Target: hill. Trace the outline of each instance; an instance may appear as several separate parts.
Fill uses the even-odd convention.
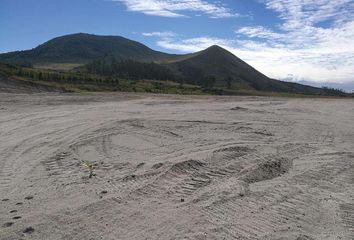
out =
[[[65,70],[76,73],[74,79],[84,79],[87,74],[95,75],[96,80],[101,77],[117,83],[119,79],[132,80],[159,80],[174,81],[181,84],[185,83],[211,90],[217,90],[229,94],[236,94],[241,91],[274,92],[282,92],[300,94],[310,94],[321,95],[329,93],[322,89],[299,84],[279,81],[269,78],[230,52],[218,46],[212,46],[202,51],[193,54],[179,55],[169,54],[153,50],[142,44],[119,36],[101,36],[79,33],[55,38],[31,50],[22,51],[0,54],[0,62],[28,66],[34,65],[47,69],[51,66],[57,66],[61,71]],[[64,78],[68,80],[68,75],[64,74]],[[86,65],[73,69],[73,68],[81,65]],[[44,81],[50,81],[46,77]]]
[[[214,82],[214,86],[229,89],[243,89],[263,91],[305,93],[319,93],[321,89],[294,83],[283,82],[269,78],[246,63],[228,51],[218,46],[214,45],[204,50],[194,54],[182,60],[178,60],[164,65],[172,70],[175,74],[181,78],[186,79],[186,82],[200,85],[206,80],[204,79],[212,78]]]
[[[146,46],[138,42],[134,41],[118,36],[101,36],[79,33],[55,38],[31,50],[11,52],[10,53],[0,54],[0,61],[8,63],[27,64],[25,63],[36,64],[61,63],[87,63],[93,60],[106,57],[114,57],[118,59],[130,59],[140,61],[163,61],[180,57],[178,55],[168,54],[152,50]]]

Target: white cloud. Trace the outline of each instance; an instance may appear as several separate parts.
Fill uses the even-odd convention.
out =
[[[255,59],[250,60],[255,62],[271,75],[280,78],[284,78],[286,74],[292,74],[298,79],[302,79],[322,81],[337,81],[342,82],[354,79],[354,36],[354,0],[265,0],[264,3],[267,8],[278,13],[280,18],[284,22],[277,29],[273,30],[268,29],[261,26],[251,27],[244,27],[237,30],[237,33],[242,35],[248,38],[248,43],[241,45],[249,51],[261,51],[265,53],[271,53],[275,51],[283,53],[275,57],[272,67]],[[273,66],[280,67],[275,69]]]
[[[276,39],[280,39],[284,37],[284,35],[280,33],[277,33],[271,30],[261,26],[257,26],[255,27],[243,27],[239,29],[236,33],[242,34],[252,38],[252,37],[256,37],[264,39],[271,39],[275,40]]]
[[[179,40],[180,39],[161,39],[156,43],[161,47],[172,50],[176,50],[183,53],[189,53],[199,51],[213,45],[218,45],[228,50],[248,63],[260,71],[273,78],[280,79],[289,79],[290,75],[294,81],[306,80],[320,82],[336,82],[341,83],[353,80],[354,72],[354,57],[353,52],[339,54],[323,53],[319,49],[305,50],[300,49],[296,50],[279,47],[270,47],[265,43],[259,43],[252,41],[239,41],[227,39],[208,37],[195,38]]]
[[[291,29],[304,27],[304,25],[309,26],[325,21],[332,20],[337,24],[344,22],[353,17],[354,4],[353,0],[285,0],[264,0],[266,7],[279,13],[280,18],[286,21],[282,28],[291,30]]]
[[[177,35],[176,33],[169,31],[165,32],[150,32],[142,33],[143,36],[150,37],[154,37],[167,38],[176,37]]]
[[[289,79],[289,75],[293,80],[305,80],[321,82],[345,82],[354,81],[354,0],[262,0],[268,9],[276,12],[283,23],[271,29],[263,26],[242,27],[236,30],[237,37],[233,39],[226,39],[211,37],[202,37],[187,39],[162,39],[156,43],[161,47],[186,52],[198,51],[215,44],[219,45],[227,49],[259,70],[271,77],[279,79]]]
[[[184,11],[190,11],[203,13],[213,18],[226,18],[238,16],[238,14],[232,12],[232,10],[226,7],[219,2],[210,3],[205,0],[112,0],[110,1],[120,2],[127,6],[128,11],[141,12],[147,15],[150,15],[166,17],[186,17]]]
[[[200,37],[198,38],[194,38],[182,40],[165,39],[161,39],[161,40],[157,42],[157,45],[166,49],[177,50],[181,52],[188,53],[193,52],[200,51],[213,45],[227,46],[231,45],[232,41],[231,40],[215,38],[207,37]]]

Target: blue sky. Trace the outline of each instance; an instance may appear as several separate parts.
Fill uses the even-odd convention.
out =
[[[271,77],[296,81],[306,80],[320,82],[349,82],[354,80],[354,0],[208,0],[0,0],[0,52],[30,49],[54,37],[67,34],[81,32],[103,35],[119,35],[139,41],[154,49],[172,53],[186,53],[201,50],[215,43],[225,48]]]

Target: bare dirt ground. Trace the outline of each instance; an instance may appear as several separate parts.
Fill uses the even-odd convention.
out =
[[[1,93],[0,98],[0,240],[29,239],[42,240],[63,239],[93,240],[140,239],[236,239],[293,240],[354,239],[354,100],[265,98],[249,97],[213,97],[163,96],[122,94],[90,95],[86,96],[51,94],[9,94]],[[82,165],[83,161],[95,162],[94,177],[88,179],[89,173]]]

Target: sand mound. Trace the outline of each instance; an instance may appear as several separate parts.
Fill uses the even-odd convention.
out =
[[[292,166],[292,160],[290,159],[284,158],[280,158],[278,159],[270,160],[264,161],[266,162],[259,163],[254,166],[249,167],[251,168],[244,169],[241,173],[241,179],[248,183],[253,183],[272,179],[280,176],[283,174],[287,173]]]
[[[174,164],[173,165],[170,169],[171,172],[182,174],[198,171],[199,169],[205,165],[205,164],[199,161],[193,160],[189,160],[180,162]]]
[[[247,111],[248,109],[249,108],[240,107],[239,106],[231,108],[232,111]]]

